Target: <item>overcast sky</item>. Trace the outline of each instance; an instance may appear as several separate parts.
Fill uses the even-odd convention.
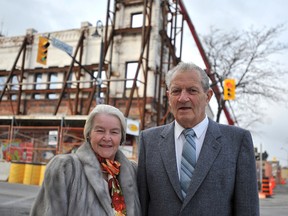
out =
[[[97,20],[105,21],[106,1],[98,0],[51,0],[47,1],[39,0],[0,0],[0,33],[6,36],[12,36],[25,35],[27,29],[32,28],[36,29],[40,33],[58,31],[68,29],[79,28],[82,21],[88,21],[95,26]],[[254,0],[250,1],[246,0],[219,0],[215,1],[207,0],[183,0],[198,34],[204,35],[209,32],[209,28],[213,26],[220,29],[229,31],[234,30],[247,30],[251,27],[259,28],[266,27],[270,28],[280,24],[284,24],[288,27],[288,18],[287,12],[288,4],[288,0]],[[275,157],[283,165],[287,165],[288,161],[288,129],[287,125],[288,119],[288,109],[281,105],[275,104],[267,104],[267,111],[264,117],[265,123],[259,125],[259,131],[264,132],[260,135],[253,132],[254,145],[259,148],[261,142],[263,150],[267,151],[271,160]],[[288,53],[276,57],[280,62],[288,67],[287,59]],[[288,38],[288,28],[287,29],[279,38],[280,41],[286,43]],[[187,56],[183,57],[184,61],[188,61]],[[283,97],[288,98],[285,94]]]

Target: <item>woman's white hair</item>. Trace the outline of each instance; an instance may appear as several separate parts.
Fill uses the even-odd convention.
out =
[[[105,104],[99,104],[91,111],[86,120],[83,133],[84,135],[84,139],[87,141],[89,141],[89,136],[93,126],[94,121],[93,123],[94,117],[98,114],[105,114],[112,115],[116,117],[120,120],[121,126],[121,143],[119,144],[125,143],[126,139],[126,120],[122,112],[117,108],[113,106]]]

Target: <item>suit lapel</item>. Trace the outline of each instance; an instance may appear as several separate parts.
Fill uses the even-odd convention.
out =
[[[209,123],[205,138],[203,144],[196,167],[194,171],[190,186],[189,187],[187,195],[182,206],[182,210],[193,197],[200,186],[204,180],[210,169],[213,164],[213,163],[220,151],[222,146],[217,140],[217,138],[221,136],[221,134],[218,127],[216,123],[209,120]]]
[[[172,123],[168,125],[167,126],[160,135],[162,139],[159,143],[160,154],[170,181],[173,188],[177,194],[179,198],[179,199],[183,199],[182,197],[177,168],[176,155],[175,155],[174,134],[174,123]]]

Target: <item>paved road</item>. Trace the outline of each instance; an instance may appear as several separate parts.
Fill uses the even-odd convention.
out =
[[[288,184],[284,184],[286,185],[277,185],[273,192],[273,196],[264,199],[260,199],[260,215],[263,216],[287,216],[288,214]]]
[[[5,182],[0,182],[0,216],[28,216],[32,204],[39,189],[39,186],[26,185],[20,184],[12,184]],[[288,184],[285,185],[279,185],[275,188],[273,197],[268,198],[264,199],[260,199],[260,216],[288,216]]]
[[[30,185],[16,184],[12,184],[5,182],[0,182],[0,215],[3,216],[28,216],[30,211],[31,206],[39,189],[39,186]]]

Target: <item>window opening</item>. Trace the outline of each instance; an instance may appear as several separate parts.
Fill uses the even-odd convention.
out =
[[[135,13],[131,15],[131,27],[133,28],[137,28],[142,27],[143,21],[143,14],[141,13]]]
[[[136,73],[137,68],[138,66],[138,62],[130,62],[126,63],[126,80],[125,87],[128,88],[132,88]],[[141,73],[138,73],[137,82],[136,81],[136,86],[139,87],[140,82],[138,81],[140,76],[138,75]]]
[[[55,72],[51,72],[53,73],[49,73],[48,80],[49,84],[48,85],[48,89],[52,90],[53,89],[57,89],[58,87],[58,82],[57,84],[58,78],[58,74]],[[47,96],[48,99],[56,99],[57,97],[56,93],[48,93]]]

